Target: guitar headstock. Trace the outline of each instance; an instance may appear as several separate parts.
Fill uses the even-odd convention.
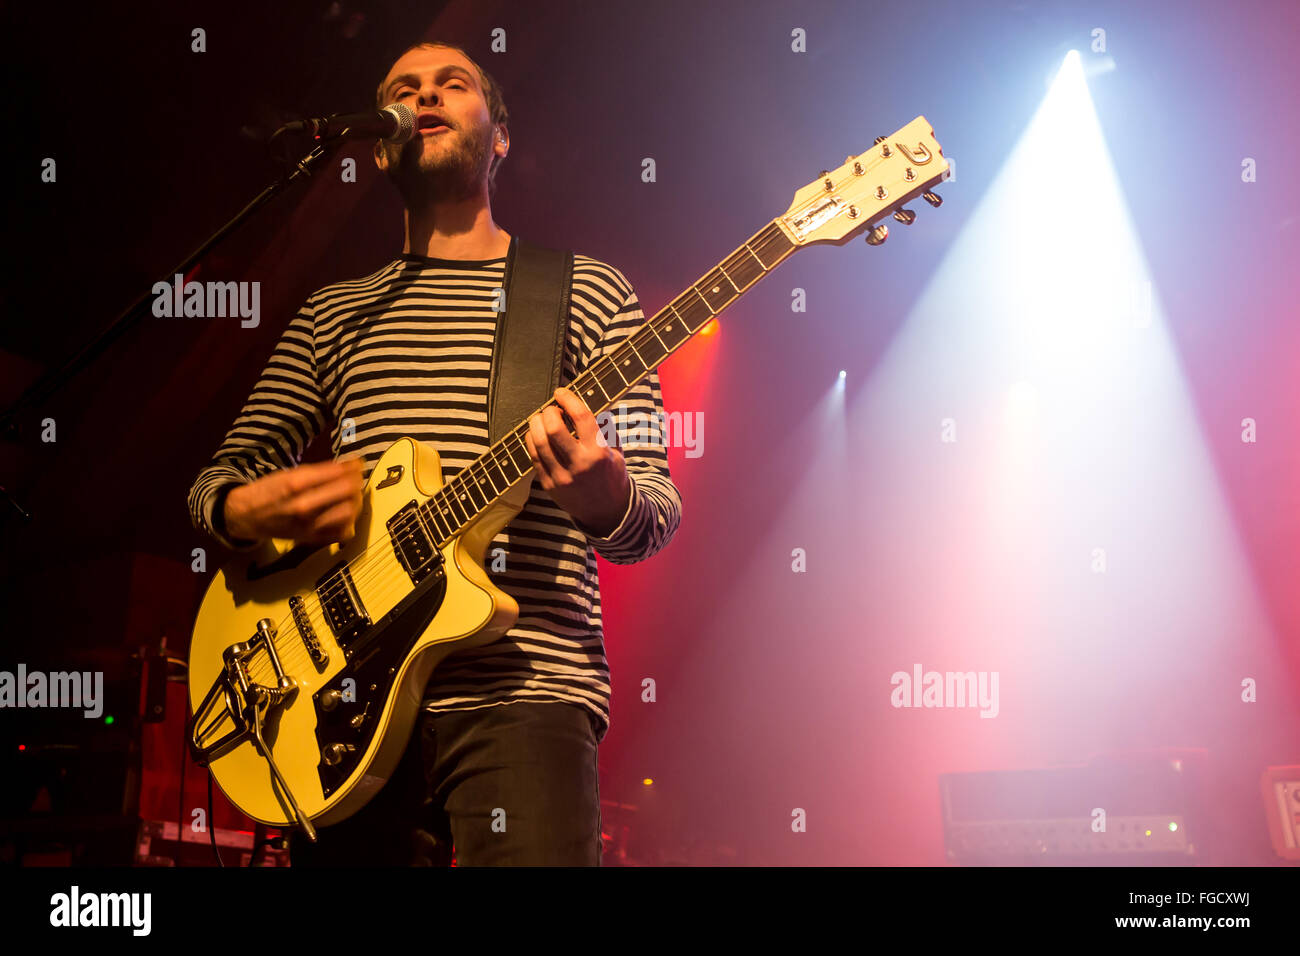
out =
[[[932,188],[952,175],[929,123],[921,115],[890,136],[878,138],[872,147],[858,156],[851,156],[837,169],[823,172],[818,179],[797,191],[787,212],[779,220],[799,246],[823,242],[842,244],[867,229],[867,243],[878,246],[888,234],[888,228],[881,221],[891,216],[897,221],[909,225],[917,215],[903,206],[920,196],[937,208],[942,202]]]

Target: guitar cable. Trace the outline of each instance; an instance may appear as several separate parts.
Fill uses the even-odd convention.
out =
[[[207,775],[207,795],[208,817],[207,822],[212,848],[219,868],[224,868],[224,863],[221,857],[215,835],[215,823],[213,815],[213,795],[212,784],[213,778],[210,766]]]

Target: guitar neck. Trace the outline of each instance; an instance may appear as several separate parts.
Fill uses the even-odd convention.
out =
[[[775,218],[607,354],[591,363],[568,387],[582,398],[594,415],[603,412],[688,341],[699,330],[800,247]],[[486,453],[461,471],[419,508],[434,539],[444,544],[459,533],[500,495],[532,472],[533,465],[524,440],[529,428],[527,418],[495,443]],[[557,404],[551,399],[538,410]]]

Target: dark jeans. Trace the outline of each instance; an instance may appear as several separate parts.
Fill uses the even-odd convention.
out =
[[[294,866],[449,866],[454,848],[457,865],[599,865],[601,844],[597,773],[596,718],[583,707],[569,703],[520,701],[473,710],[431,714],[422,711],[409,745],[392,778],[364,807],[341,823],[318,828],[315,846],[294,830],[290,855]]]

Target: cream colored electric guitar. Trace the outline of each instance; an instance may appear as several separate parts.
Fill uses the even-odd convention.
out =
[[[425,687],[436,664],[453,649],[490,642],[504,634],[519,616],[517,603],[492,583],[482,565],[490,541],[525,505],[533,478],[523,422],[447,483],[436,451],[406,437],[388,448],[369,476],[356,535],[347,545],[310,548],[275,539],[244,563],[221,569],[206,592],[193,632],[189,671],[191,748],[235,806],[256,821],[279,826],[295,824],[314,839],[314,824],[332,824],[353,814],[385,784],[409,740]],[[797,191],[791,205],[647,322],[613,352],[590,366],[569,385],[598,415],[797,249],[816,243],[842,244],[863,231],[873,246],[885,241],[888,218],[910,225],[916,215],[903,205],[919,197],[939,206],[933,187],[950,176],[949,167],[927,121],[921,117]]]

